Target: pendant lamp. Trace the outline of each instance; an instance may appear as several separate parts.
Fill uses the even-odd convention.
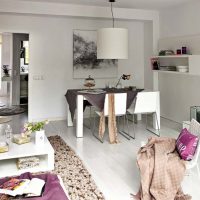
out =
[[[97,59],[128,59],[128,30],[123,28],[115,28],[115,21],[113,11],[113,2],[115,2],[115,0],[109,0],[109,1],[111,4],[111,12],[112,16],[113,26],[112,28],[102,28],[97,31]]]

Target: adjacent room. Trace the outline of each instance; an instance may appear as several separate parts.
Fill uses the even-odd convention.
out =
[[[200,192],[200,94],[198,90],[200,83],[200,38],[199,13],[200,1],[195,0],[60,0],[0,0],[0,157],[0,200],[20,199],[43,200],[199,200]]]

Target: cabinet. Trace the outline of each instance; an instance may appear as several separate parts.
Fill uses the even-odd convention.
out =
[[[172,55],[168,56],[155,56],[151,58],[153,59],[157,59],[160,64],[160,66],[177,66],[182,65],[187,66],[189,67],[189,71],[187,72],[169,71],[159,70],[153,70],[154,72],[161,73],[181,74],[190,75],[200,75],[200,55]]]

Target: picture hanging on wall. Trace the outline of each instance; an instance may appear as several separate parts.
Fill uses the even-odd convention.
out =
[[[73,33],[73,77],[76,78],[85,78],[89,75],[94,78],[116,78],[118,74],[118,60],[106,59],[97,59],[97,31],[91,30],[74,30]]]

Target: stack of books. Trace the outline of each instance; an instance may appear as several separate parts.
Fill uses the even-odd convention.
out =
[[[26,169],[35,167],[39,166],[40,162],[40,161],[39,157],[35,156],[30,156],[32,157],[28,157],[18,158],[17,163],[18,170],[19,169]]]
[[[11,179],[7,181],[1,185],[0,186],[0,194],[4,194],[12,196],[23,195],[26,197],[35,197],[40,196],[42,195],[42,191],[45,184],[45,181],[41,179],[36,178],[30,179],[32,180],[27,179],[23,179],[11,178]]]

